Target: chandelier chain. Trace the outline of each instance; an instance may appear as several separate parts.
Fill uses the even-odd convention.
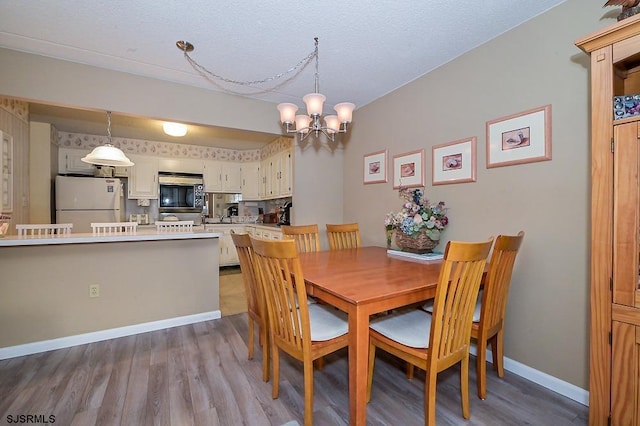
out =
[[[107,125],[108,143],[110,144],[112,143],[111,128],[111,111],[107,111]]]
[[[272,81],[280,79],[293,72],[305,68],[312,59],[317,56],[317,45],[316,49],[298,62],[297,64],[285,71],[277,74],[273,76],[257,80],[245,81],[236,80],[224,77],[213,72],[198,63],[190,56],[185,47],[183,51],[185,58],[190,64],[193,67],[199,71],[204,73],[218,80],[228,83],[244,86],[250,86],[268,83]]]

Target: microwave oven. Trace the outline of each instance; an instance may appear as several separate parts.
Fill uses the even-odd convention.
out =
[[[159,197],[158,204],[160,213],[201,213],[204,205],[204,191],[203,176],[195,174],[185,174],[165,173],[161,172],[159,175]]]

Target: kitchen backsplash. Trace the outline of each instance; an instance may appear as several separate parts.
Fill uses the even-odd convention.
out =
[[[126,153],[145,155],[168,157],[245,162],[258,161],[276,153],[288,149],[291,145],[292,138],[283,136],[261,149],[251,150],[237,150],[215,147],[210,147],[125,138],[112,137],[112,144],[118,147]],[[57,145],[64,148],[91,149],[109,142],[107,136],[64,132],[58,130],[57,137]]]

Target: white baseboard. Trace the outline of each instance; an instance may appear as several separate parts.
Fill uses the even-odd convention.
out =
[[[575,401],[585,406],[589,406],[589,392],[579,387],[511,359],[504,356],[504,369],[544,387],[559,394]],[[491,350],[487,350],[486,358],[491,364],[493,359]],[[476,344],[471,344],[470,354],[476,355],[477,351]]]
[[[0,348],[0,360],[43,352],[111,339],[185,325],[221,318],[221,312],[220,310],[162,320],[161,320],[89,333],[36,342],[8,347]]]

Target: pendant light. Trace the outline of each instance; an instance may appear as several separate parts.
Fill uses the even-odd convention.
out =
[[[101,146],[94,148],[92,152],[80,160],[86,163],[105,166],[119,166],[124,167],[133,166],[134,164],[120,149],[112,145],[111,130],[111,111],[107,111],[107,124],[108,142]]]

